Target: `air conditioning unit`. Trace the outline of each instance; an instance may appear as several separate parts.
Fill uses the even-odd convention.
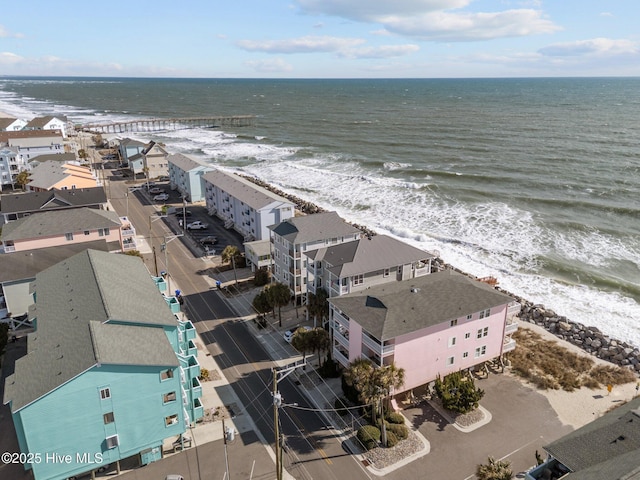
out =
[[[112,436],[107,437],[105,441],[106,441],[107,449],[112,449],[118,446],[119,444],[119,438],[117,434]]]

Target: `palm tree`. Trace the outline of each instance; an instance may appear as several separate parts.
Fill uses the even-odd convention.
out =
[[[330,340],[329,333],[323,328],[318,327],[307,333],[309,333],[311,348],[317,352],[318,360],[318,366],[321,367],[321,353],[329,349],[330,345]]]
[[[511,480],[513,477],[513,472],[510,467],[510,462],[506,461],[495,460],[493,457],[489,457],[487,464],[478,465],[476,472],[477,480]]]
[[[327,318],[329,309],[327,300],[328,296],[327,291],[321,288],[316,291],[316,294],[309,293],[308,296],[308,306],[307,306],[309,313],[314,319],[314,326],[318,325],[317,324],[317,319],[320,318],[323,324],[325,318]]]
[[[282,327],[281,307],[288,305],[291,297],[291,293],[288,286],[282,283],[277,282],[269,286],[266,291],[269,298],[270,303],[274,309],[278,307],[279,327]]]
[[[264,314],[270,311],[272,308],[266,291],[263,290],[257,294],[254,298],[252,302],[252,307],[260,314]]]
[[[23,169],[19,172],[15,178],[15,184],[19,186],[24,190],[26,186],[30,179],[29,178],[29,173],[28,171]]]
[[[291,341],[291,343],[294,348],[303,353],[303,364],[306,358],[307,351],[313,350],[313,331],[310,331],[303,328],[299,328],[295,331]]]

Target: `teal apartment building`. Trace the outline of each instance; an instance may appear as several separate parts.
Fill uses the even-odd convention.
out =
[[[102,465],[118,463],[122,459],[136,457],[142,465],[161,458],[163,439],[179,436],[202,415],[200,372],[194,340],[196,331],[190,321],[180,322],[172,312],[170,304],[160,291],[163,287],[161,279],[152,278],[139,258],[87,249],[37,274],[33,287],[34,303],[29,312],[36,329],[27,339],[27,354],[16,362],[14,373],[6,378],[4,403],[9,404],[21,452],[31,461],[24,468],[32,469],[35,480],[60,480],[97,469]]]

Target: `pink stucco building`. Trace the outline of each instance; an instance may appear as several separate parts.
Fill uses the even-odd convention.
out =
[[[450,270],[446,270],[417,278],[375,286],[363,291],[329,299],[333,346],[333,358],[344,366],[359,358],[368,358],[377,366],[393,364],[405,370],[405,384],[397,393],[415,388],[456,371],[468,369],[492,359],[500,358],[502,354],[515,348],[515,341],[510,336],[518,329],[514,317],[521,307],[514,299],[491,286]]]

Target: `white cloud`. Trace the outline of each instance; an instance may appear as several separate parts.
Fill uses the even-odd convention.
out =
[[[9,52],[0,52],[0,65],[11,65],[21,63],[25,60],[21,57],[13,53]]]
[[[410,16],[427,12],[461,8],[468,5],[472,0],[348,0],[295,0],[301,10],[307,13],[332,15],[359,21],[375,21],[382,16],[393,15]]]
[[[341,57],[352,58],[367,58],[371,59],[373,58],[377,59],[397,57],[407,55],[419,51],[419,47],[416,45],[406,44],[408,45],[389,45],[377,47],[365,47],[346,50],[338,53]]]
[[[293,70],[292,66],[281,59],[277,58],[275,59],[271,59],[255,61],[248,61],[244,63],[246,65],[252,68],[256,71],[266,73],[289,72]]]
[[[622,39],[595,38],[593,39],[581,40],[573,42],[559,43],[547,46],[538,51],[543,55],[553,57],[580,56],[608,56],[631,55],[638,55],[640,50],[638,42]]]
[[[282,53],[289,54],[302,53],[333,52],[340,51],[345,49],[352,48],[365,42],[363,39],[331,37],[325,36],[306,36],[292,39],[259,41],[249,40],[243,40],[236,43],[241,48],[248,51],[258,51],[270,53]]]
[[[20,33],[13,33],[9,31],[2,25],[0,25],[0,38],[24,38],[24,35]]]
[[[557,31],[561,28],[545,17],[541,10],[530,8],[511,9],[495,12],[467,12],[459,10],[470,4],[470,0],[353,0],[348,2],[343,0],[297,0],[297,3],[305,13],[333,15],[362,22],[381,24],[387,31],[396,34],[434,41],[472,41],[498,38],[527,36]]]
[[[614,17],[614,15],[610,12],[602,12],[601,11],[600,16],[605,17]]]

